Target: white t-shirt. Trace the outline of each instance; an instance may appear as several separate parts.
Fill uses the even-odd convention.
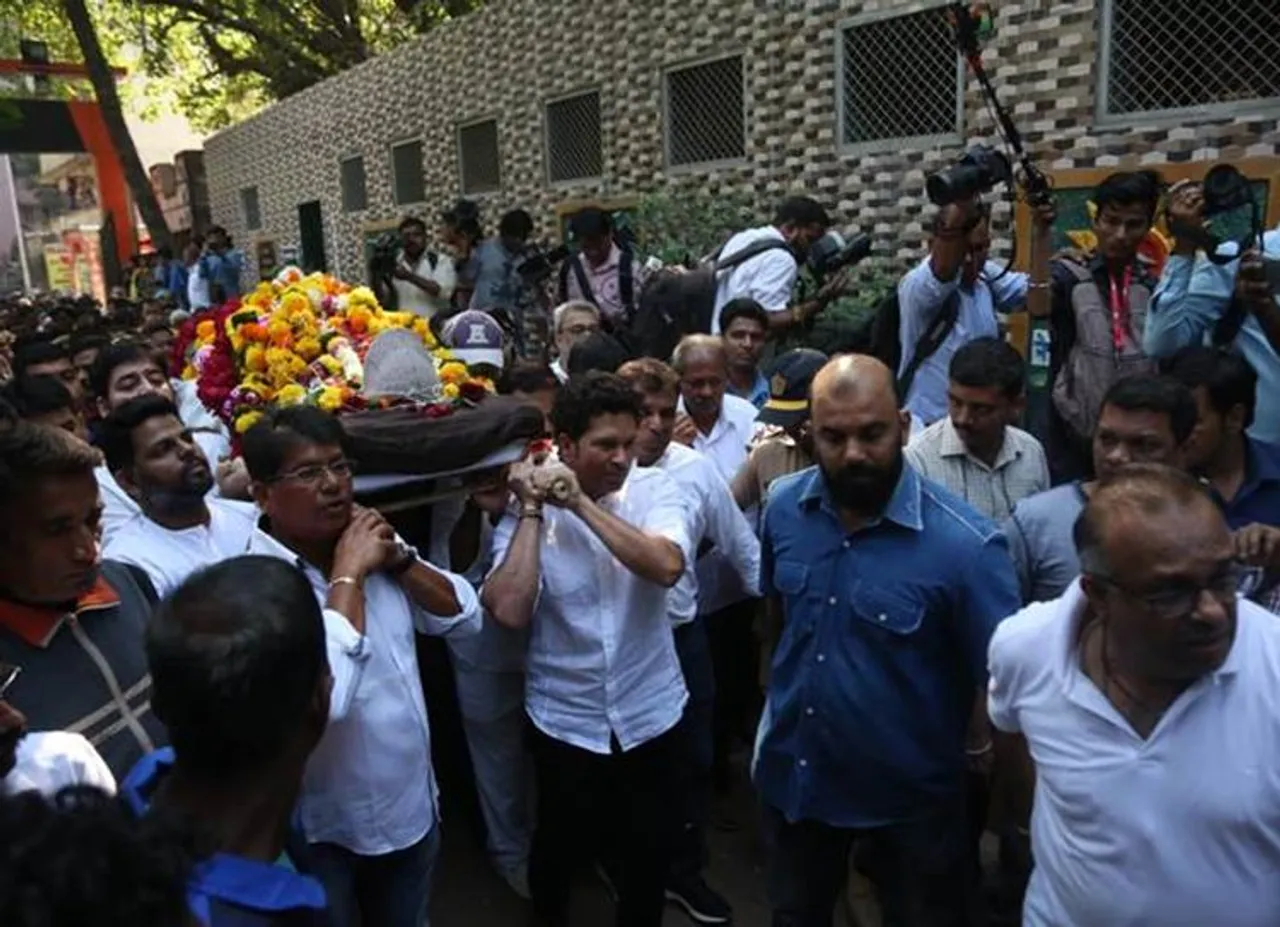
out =
[[[136,565],[146,572],[160,597],[168,595],[190,575],[200,569],[243,554],[256,527],[259,512],[252,503],[210,498],[206,500],[210,517],[208,524],[180,530],[167,529],[141,514],[127,522],[105,543],[104,558]]]
[[[0,782],[0,794],[11,795],[32,791],[51,797],[63,788],[78,785],[94,786],[112,795],[116,794],[116,782],[107,764],[83,735],[61,731],[27,733],[17,744],[15,768]]]
[[[187,293],[188,303],[193,311],[208,308],[211,302],[210,290],[208,282],[200,272],[199,262],[188,267]]]
[[[712,334],[720,334],[720,313],[725,304],[734,298],[749,297],[758,302],[769,313],[787,312],[800,266],[789,248],[777,248],[766,251],[719,275],[711,329]],[[731,237],[719,254],[721,258],[728,258],[750,245],[762,240],[771,239],[784,242],[782,234],[772,225],[743,231]]]
[[[1024,927],[1208,927],[1251,927],[1280,924],[1280,762],[1280,620],[1251,602],[1237,600],[1237,634],[1223,666],[1189,686],[1173,703],[1148,737],[1142,739],[1081,669],[1078,641],[1085,601],[1076,581],[1059,600],[1033,604],[998,625],[990,645],[989,717],[999,730],[1024,735],[1037,772],[1030,841],[1035,862],[1024,905]]]
[[[449,308],[456,285],[456,272],[453,259],[448,254],[434,254],[435,262],[433,267],[430,259],[433,255],[428,251],[424,251],[415,265],[401,252],[397,257],[397,263],[421,278],[436,282],[440,288],[439,295],[434,297],[411,281],[392,278],[392,285],[397,295],[399,311],[408,311],[425,318],[430,318],[439,312]]]

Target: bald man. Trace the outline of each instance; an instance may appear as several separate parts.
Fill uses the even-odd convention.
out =
[[[903,461],[906,415],[900,410],[892,373],[873,357],[844,355],[829,362],[814,379],[811,410],[815,466],[774,482],[763,517],[761,586],[783,615],[783,632],[775,654],[754,770],[775,852],[770,876],[774,927],[829,927],[851,847],[864,843],[887,927],[960,927],[976,923],[977,893],[967,848],[966,770],[990,757],[991,741],[982,710],[987,646],[996,624],[1019,607],[1018,589],[1005,542],[995,525],[942,488],[923,479]]]
[[[1099,480],[1074,530],[1082,576],[1057,600],[1033,604],[1001,625],[990,646],[990,714],[1002,737],[1000,756],[1013,771],[1025,770],[1028,747],[1036,774],[1025,777],[1027,807],[1035,785],[1029,844],[1035,863],[1022,914],[1024,925],[1210,925],[1228,927],[1280,924],[1280,763],[1280,623],[1262,608],[1236,595],[1243,577],[1226,519],[1204,487],[1183,471],[1164,465],[1136,463]]]

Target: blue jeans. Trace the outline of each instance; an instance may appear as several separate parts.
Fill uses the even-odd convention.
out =
[[[311,845],[309,860],[326,891],[332,927],[427,927],[433,871],[440,851],[440,827],[437,821],[429,833],[417,843],[404,849],[376,856],[361,856],[335,844],[320,843]]]

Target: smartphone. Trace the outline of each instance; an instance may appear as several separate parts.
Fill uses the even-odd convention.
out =
[[[21,673],[21,667],[14,664],[0,662],[0,699],[4,699],[10,689]]]

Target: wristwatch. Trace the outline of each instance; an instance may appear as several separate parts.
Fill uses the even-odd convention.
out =
[[[408,570],[419,558],[418,552],[416,548],[402,542],[398,546],[400,557],[396,562],[385,571],[392,576],[399,576]]]

